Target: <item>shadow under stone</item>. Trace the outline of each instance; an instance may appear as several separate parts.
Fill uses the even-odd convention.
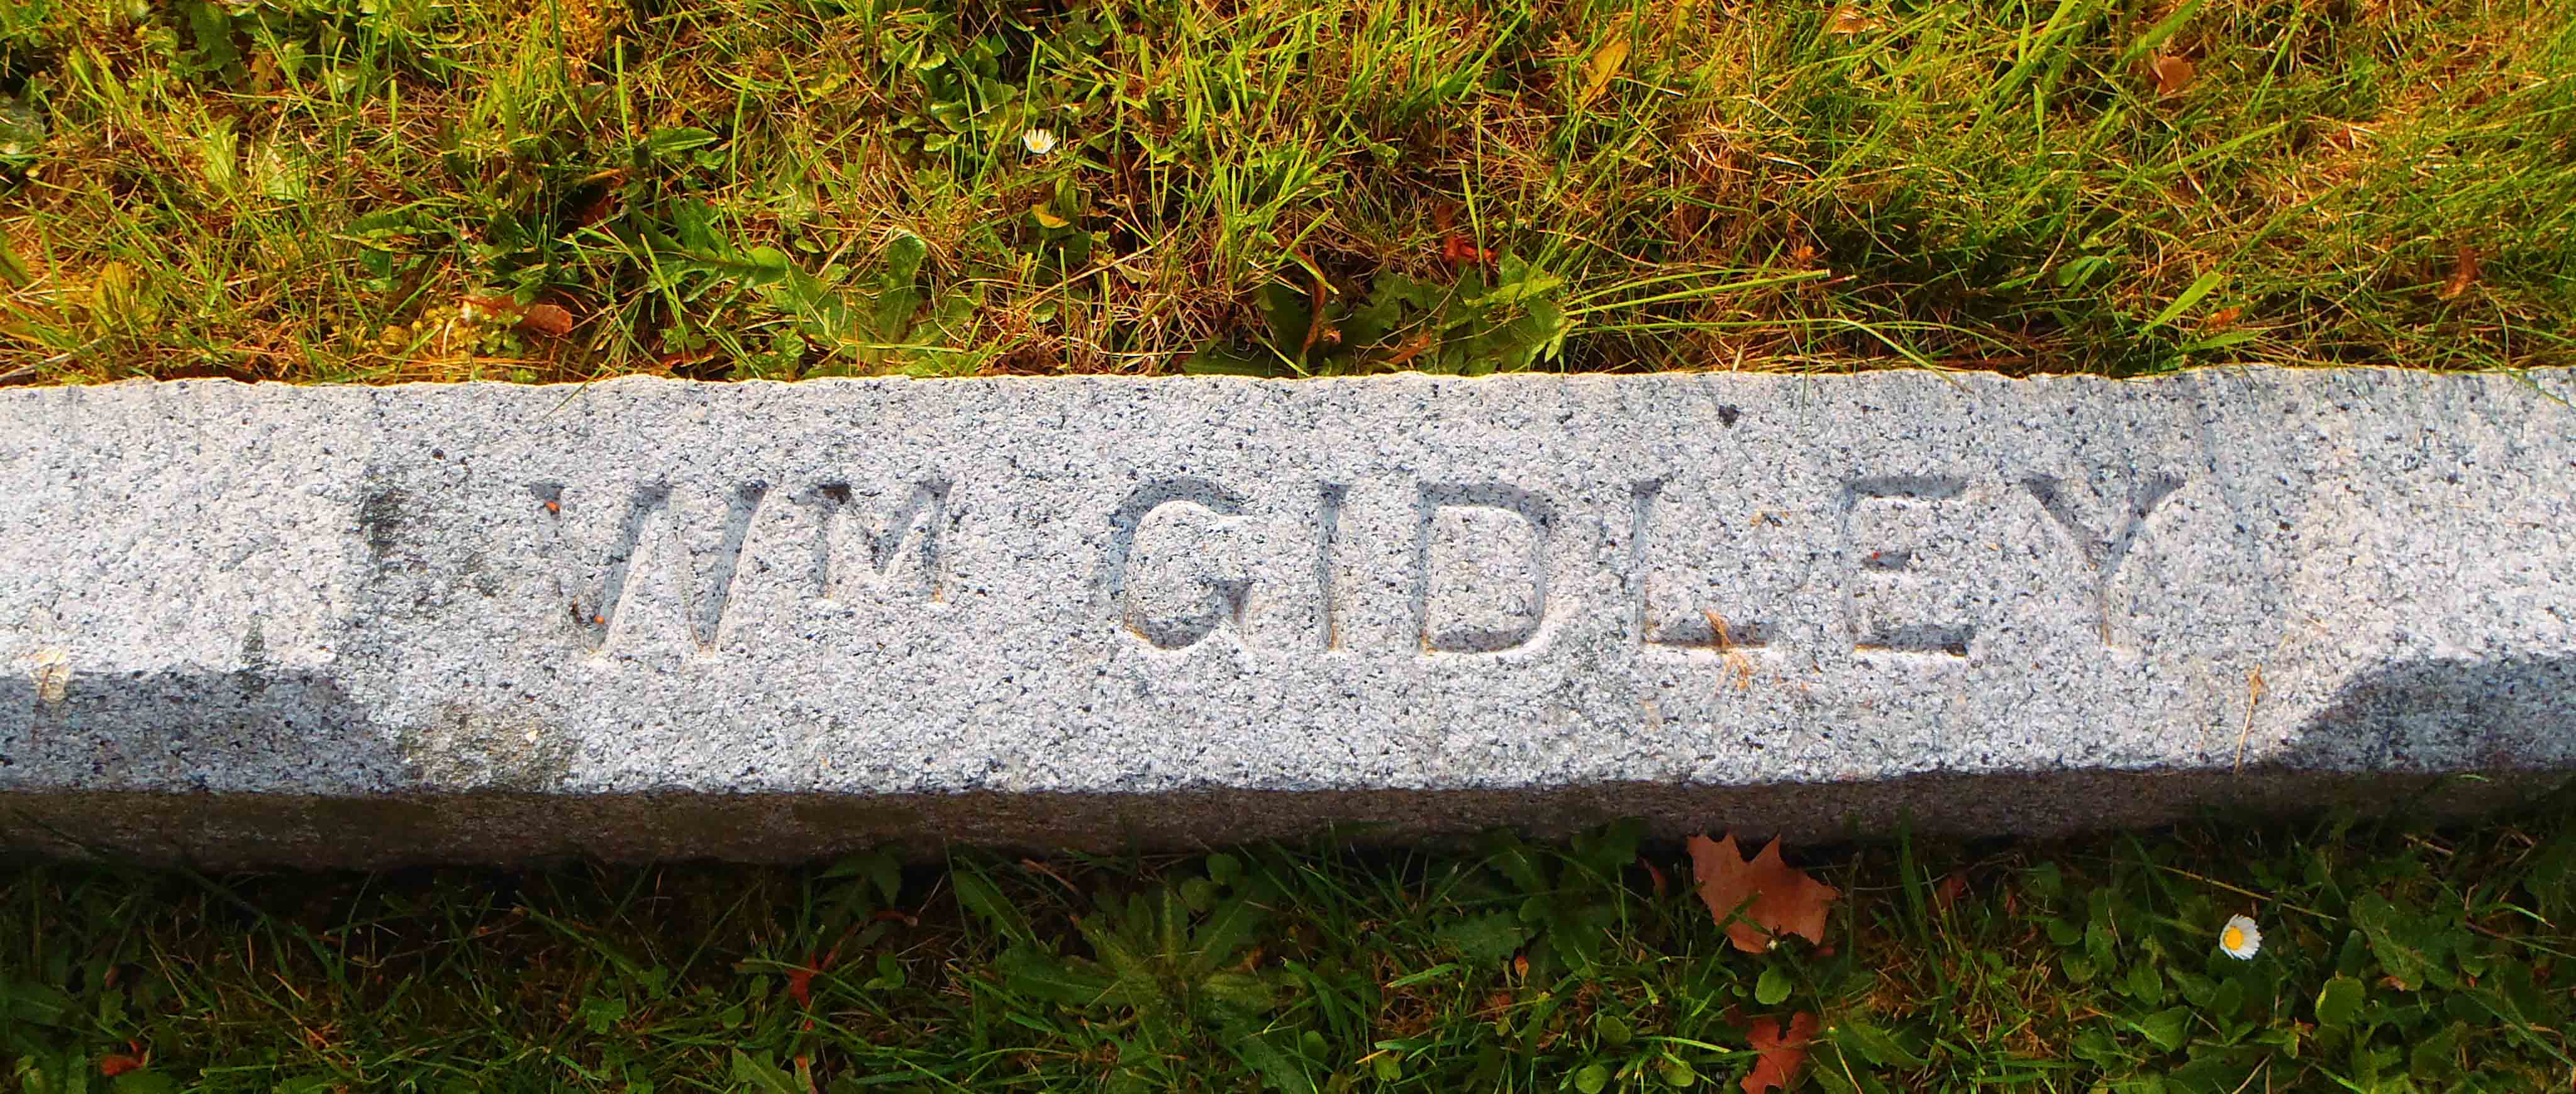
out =
[[[2402,661],[2366,672],[2340,688],[2328,706],[2297,729],[2278,762],[2292,768],[2354,771],[2433,772],[2508,770],[2565,770],[2576,760],[2576,655],[2468,659],[2429,659]]]

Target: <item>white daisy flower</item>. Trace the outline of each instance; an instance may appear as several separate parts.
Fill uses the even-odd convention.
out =
[[[2235,915],[2228,920],[2219,935],[2219,948],[2229,956],[2242,960],[2251,960],[2260,949],[2261,935],[2255,920],[2243,915]]]
[[[1021,135],[1021,142],[1026,150],[1033,155],[1044,156],[1053,151],[1058,145],[1058,138],[1050,130],[1043,128],[1030,128]]]

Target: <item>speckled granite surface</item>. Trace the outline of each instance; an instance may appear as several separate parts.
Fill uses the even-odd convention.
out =
[[[2576,767],[2576,382],[2567,377],[2210,370],[2139,383],[1920,374],[1266,381],[1108,379],[310,388],[196,382],[0,392],[0,828],[11,846],[229,862],[372,863],[558,856],[793,858],[875,841],[1186,845],[1361,822],[1410,838],[1498,822],[1548,829],[1631,811],[1679,828],[1860,832],[1907,815],[1951,831],[2044,831],[2159,820],[2208,806],[2397,801],[2454,774],[2502,780],[2443,801],[2489,802]]]

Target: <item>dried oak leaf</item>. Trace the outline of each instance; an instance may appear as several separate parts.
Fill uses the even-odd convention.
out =
[[[2190,84],[2196,74],[2196,66],[2186,58],[2174,55],[2158,55],[2151,61],[2150,72],[2159,96],[2172,96],[2178,94]]]
[[[1745,860],[1731,833],[1722,840],[1712,841],[1703,835],[1692,836],[1688,843],[1701,896],[1738,950],[1757,953],[1767,950],[1781,935],[1795,934],[1823,944],[1827,909],[1840,892],[1785,864],[1781,857],[1779,841],[1775,839],[1750,861]]]
[[[1818,1017],[1808,1011],[1792,1015],[1785,1032],[1777,1018],[1757,1019],[1748,1026],[1749,1045],[1758,1053],[1757,1063],[1741,1082],[1745,1094],[1765,1094],[1766,1090],[1787,1090],[1795,1081],[1807,1060],[1808,1048],[1818,1029]]]

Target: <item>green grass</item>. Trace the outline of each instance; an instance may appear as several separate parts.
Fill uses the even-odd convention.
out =
[[[2559,0],[1901,0],[1783,5],[1697,0],[1098,0],[1092,4],[844,0],[10,0],[0,18],[0,379],[49,382],[203,375],[331,381],[580,379],[633,371],[734,378],[867,374],[1481,371],[1933,367],[2138,374],[2222,361],[2486,368],[2576,363],[2576,9]]]
[[[2428,1091],[2565,1090],[2571,1082],[2576,886],[2576,814],[2565,803],[2463,834],[2393,823],[2193,827],[2059,844],[1932,846],[1904,841],[1796,857],[1844,892],[1821,948],[1797,941],[1758,955],[1730,949],[1689,885],[1686,858],[1613,829],[1550,848],[1494,836],[1472,851],[1377,853],[1261,848],[1187,859],[1031,860],[972,855],[904,871],[873,855],[812,869],[693,866],[230,878],[58,865],[0,874],[0,1073],[21,1090],[461,1091],[1154,1090],[1499,1091],[1741,1089],[1751,1021],[1810,1011],[1823,1021],[1802,1090]],[[2229,915],[2252,915],[2265,933],[2260,954],[2241,962],[2215,949]],[[104,1080],[107,1057],[149,1058],[147,1069]]]

